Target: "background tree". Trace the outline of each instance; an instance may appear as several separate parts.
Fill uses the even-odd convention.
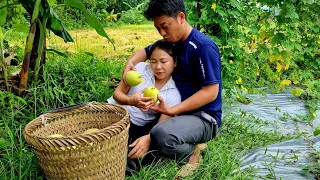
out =
[[[56,0],[19,0],[18,2],[22,5],[31,17],[30,24],[30,28],[26,43],[25,52],[21,73],[21,77],[19,87],[19,91],[23,90],[27,88],[29,69],[31,63],[34,71],[34,83],[37,83],[40,70],[41,66],[45,63],[45,47],[46,31],[47,29],[51,31],[58,36],[62,37],[65,42],[71,42],[73,41],[70,35],[63,25],[61,21],[57,15],[54,10],[55,7],[63,6],[67,6],[78,9],[83,12],[87,19],[89,25],[96,30],[98,34],[107,38],[111,43],[110,39],[104,30],[96,17],[89,12],[83,4],[76,1],[70,0],[65,0],[63,4],[56,5]]]
[[[289,86],[293,85],[305,87],[305,90],[299,88],[293,88],[292,95],[301,95],[307,92],[308,99],[312,100],[310,104],[310,111],[309,116],[312,116],[318,108],[316,105],[320,98],[318,93],[311,89],[320,89],[319,74],[320,67],[319,54],[320,35],[319,37],[320,23],[318,9],[320,1],[309,0],[297,1],[286,0],[284,1],[262,0],[245,1],[229,0],[200,0],[196,1],[187,1],[188,11],[187,15],[190,22],[195,26],[208,35],[219,45],[222,57],[224,85],[228,95],[231,95],[233,91],[241,102],[246,98],[240,93],[245,91],[266,93],[259,88],[266,86],[276,92]]]

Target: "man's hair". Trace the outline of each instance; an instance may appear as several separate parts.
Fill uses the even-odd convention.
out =
[[[149,5],[147,9],[144,13],[144,15],[148,20],[152,20],[154,17],[161,16],[177,17],[179,12],[184,12],[182,13],[186,14],[185,10],[184,1],[182,0],[150,0]]]
[[[156,41],[155,43],[151,45],[148,55],[148,59],[150,59],[151,55],[156,48],[157,50],[157,48],[162,50],[166,52],[172,57],[175,62],[176,62],[177,58],[176,48],[173,44],[173,43],[166,41],[163,39]]]

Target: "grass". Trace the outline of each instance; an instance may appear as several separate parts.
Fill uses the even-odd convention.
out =
[[[114,28],[115,27],[105,29],[107,33],[114,43],[116,48],[114,51],[112,44],[105,38],[100,36],[93,30],[80,30],[70,31],[71,36],[74,40],[74,43],[65,43],[62,38],[56,36],[52,33],[49,34],[49,38],[47,40],[47,44],[48,48],[55,49],[64,52],[70,52],[74,53],[85,52],[90,52],[96,57],[100,59],[109,58],[113,58],[120,59],[124,61],[134,52],[152,43],[161,38],[157,31],[152,24],[145,24],[141,25],[124,25]],[[16,33],[12,33],[8,38],[11,44],[23,46],[25,39],[21,37],[21,33],[18,33],[20,38],[16,38]]]
[[[54,108],[70,105],[81,102],[98,101],[105,101],[112,93],[116,84],[110,79],[114,77],[120,78],[124,62],[134,51],[147,45],[160,37],[152,25],[141,25],[137,26],[124,26],[114,29],[107,29],[108,34],[114,39],[117,48],[115,52],[105,38],[100,37],[90,30],[72,31],[71,34],[76,43],[63,43],[61,39],[51,36],[48,41],[48,46],[63,51],[68,51],[66,58],[55,54],[48,54],[48,60],[44,67],[43,80],[36,85],[31,85],[27,94],[22,98],[11,93],[0,91],[0,179],[43,179],[44,177],[30,146],[26,143],[21,134],[25,125],[41,113]],[[246,179],[254,179],[254,170],[240,171],[240,157],[253,147],[261,147],[295,137],[284,136],[276,131],[268,132],[262,129],[264,122],[260,119],[245,113],[239,114],[228,110],[224,112],[223,125],[220,130],[220,134],[213,140],[209,142],[199,169],[192,177],[185,179],[216,179],[220,180],[233,179],[237,180]],[[173,179],[178,169],[177,163],[170,161],[160,161],[146,167],[126,180]],[[18,45],[23,41],[11,38],[10,42]],[[233,99],[225,98],[225,107],[230,103],[234,103]],[[88,55],[87,51],[94,55]]]
[[[115,61],[102,61],[85,54],[77,54],[67,59],[56,57],[48,61],[44,68],[44,72],[43,81],[36,86],[31,86],[28,93],[22,98],[10,93],[0,91],[0,97],[1,101],[0,130],[0,158],[1,156],[0,165],[0,177],[5,177],[5,179],[35,179],[42,176],[41,171],[33,154],[30,147],[26,144],[22,134],[23,129],[25,125],[40,114],[51,109],[81,102],[98,101],[104,101],[112,94],[113,89],[108,87],[114,83],[106,81],[115,75],[119,75],[123,66]]]

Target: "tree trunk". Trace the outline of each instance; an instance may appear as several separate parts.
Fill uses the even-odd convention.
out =
[[[40,34],[40,28],[38,23],[36,23],[36,29],[34,38],[34,42],[32,47],[30,60],[29,69],[33,71],[34,71],[35,63],[36,60],[38,56],[38,49]]]
[[[3,46],[3,40],[4,39],[0,38],[0,57],[2,70],[4,78],[4,80],[7,91],[10,91],[10,87],[8,82],[8,78],[7,63],[4,57]],[[0,29],[1,32],[0,32],[2,35],[2,30]]]
[[[36,23],[32,23],[30,26],[30,30],[29,34],[27,38],[25,50],[25,54],[23,64],[22,63],[21,75],[19,87],[19,92],[26,89],[27,87],[28,79],[29,67],[31,58],[32,50],[31,52],[33,44],[36,30]]]
[[[38,23],[40,27],[39,30],[40,34],[38,46],[38,51],[37,49],[38,54],[42,54],[36,58],[34,70],[34,78],[33,83],[36,85],[38,83],[38,79],[39,77],[40,71],[42,64],[41,64],[44,52],[45,40],[46,29],[47,19],[45,18],[43,18],[43,21]]]
[[[34,42],[36,31],[37,22],[39,14],[39,9],[41,1],[42,0],[36,0],[33,11],[32,16],[30,27],[30,30],[27,38],[25,50],[25,54],[21,72],[21,75],[19,87],[19,93],[27,88],[28,79],[29,67],[31,58],[32,50]]]
[[[30,70],[34,71],[35,69],[36,60],[38,57],[38,49],[40,37],[40,28],[38,23],[37,23],[35,35],[34,39],[34,43],[32,49],[31,55],[30,64],[29,66]],[[44,44],[42,48],[40,67],[42,67],[43,63],[44,65],[45,63],[46,54],[45,56],[46,41],[44,41]],[[39,17],[39,19],[42,23],[42,17]],[[43,39],[46,39],[46,34],[45,36],[44,34],[45,38]]]

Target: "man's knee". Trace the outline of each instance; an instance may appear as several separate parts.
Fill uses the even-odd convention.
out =
[[[150,133],[151,141],[154,147],[162,154],[166,154],[175,149],[177,144],[177,140],[175,136],[167,132],[166,131],[163,127],[156,125],[151,131]]]

